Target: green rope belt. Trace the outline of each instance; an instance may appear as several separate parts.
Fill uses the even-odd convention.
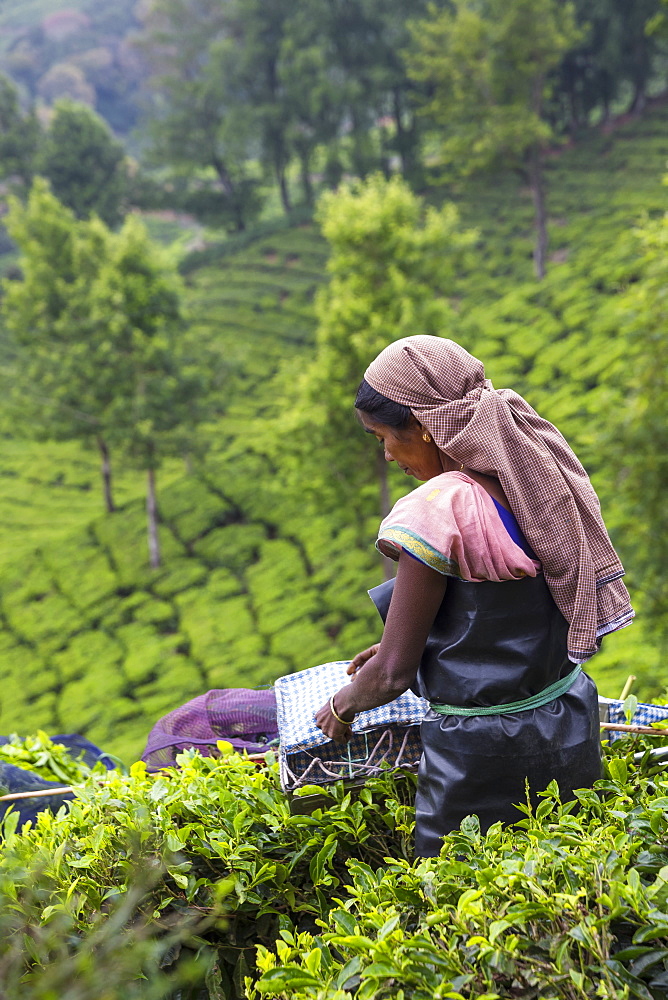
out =
[[[473,708],[469,708],[453,705],[431,703],[430,706],[433,711],[440,715],[473,716],[499,715],[524,711],[542,706],[564,694],[572,685],[582,671],[582,667],[578,664],[568,675],[552,684],[537,694],[520,701],[494,706]]]

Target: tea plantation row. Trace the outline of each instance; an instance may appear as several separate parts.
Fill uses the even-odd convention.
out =
[[[606,754],[606,778],[563,805],[554,786],[516,828],[494,827],[483,837],[473,817],[446,838],[440,858],[412,861],[412,776],[386,775],[353,792],[340,785],[304,788],[306,796],[320,796],[307,812],[281,794],[274,761],[261,768],[236,754],[206,759],[191,751],[181,756],[180,770],[151,776],[137,763],[129,776],[93,773],[81,783],[75,800],[55,817],[41,812],[34,827],[15,832],[15,819],[8,817],[0,866],[0,978],[7,995],[33,1000],[159,1000],[193,998],[200,1000],[364,1000],[453,998],[638,998],[664,1000],[668,988],[668,777],[663,766],[643,750],[648,741],[620,741]]]

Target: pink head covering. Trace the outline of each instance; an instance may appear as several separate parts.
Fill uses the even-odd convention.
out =
[[[509,389],[496,390],[484,374],[484,365],[453,341],[427,335],[403,338],[387,346],[368,368],[364,379],[376,390],[395,402],[406,405],[429,431],[439,449],[466,467],[498,478],[521,529],[541,561],[545,577],[557,606],[569,623],[569,657],[580,663],[598,651],[597,637],[628,624],[633,616],[626,589],[621,581],[624,570],[612,546],[601,517],[599,502],[585,471],[562,435],[518,394]]]

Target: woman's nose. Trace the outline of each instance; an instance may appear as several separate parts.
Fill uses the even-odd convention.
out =
[[[384,446],[384,455],[385,461],[390,462],[394,461],[393,457],[386,446]]]

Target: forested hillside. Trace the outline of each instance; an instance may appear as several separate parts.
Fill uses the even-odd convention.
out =
[[[146,71],[139,54],[131,43],[131,36],[138,28],[136,0],[117,0],[112,4],[78,0],[62,4],[47,0],[6,0],[0,7],[0,62],[3,70],[20,85],[25,99],[49,107],[62,98],[78,101],[96,109],[120,134],[127,134],[136,123],[139,111],[138,90]]]
[[[141,478],[119,468],[116,514],[103,515],[97,461],[70,445],[23,443],[14,435],[6,441],[2,504],[3,728],[9,731],[79,731],[130,761],[139,754],[153,720],[208,687],[253,686],[325,659],[350,656],[379,633],[365,590],[380,580],[380,565],[371,545],[375,520],[373,504],[361,532],[343,509],[318,516],[312,502],[313,486],[327,477],[328,449],[311,449],[288,488],[280,470],[290,450],[280,431],[299,402],[296,380],[314,354],[313,295],[324,284],[327,246],[314,225],[302,224],[251,240],[235,253],[229,245],[185,260],[190,329],[203,348],[220,352],[228,371],[219,402],[225,414],[202,429],[210,450],[188,468],[172,459],[158,478],[163,567],[149,570]],[[631,231],[643,212],[662,213],[665,201],[666,108],[658,103],[650,114],[553,156],[549,166],[555,258],[541,286],[530,279],[531,229],[526,196],[510,178],[496,188],[482,184],[471,198],[458,197],[462,221],[480,233],[465,268],[457,275],[451,334],[484,359],[496,384],[516,387],[565,431],[591,468],[619,549],[632,570],[638,540],[615,497],[617,474],[613,453],[602,454],[601,404],[619,389],[625,342],[616,330],[619,293],[636,271],[639,252]],[[610,639],[591,667],[605,694],[616,696],[629,672],[640,676],[639,693],[660,695],[665,682],[656,670],[658,652],[640,623]],[[642,580],[631,575],[633,594],[642,603]],[[394,492],[408,488],[399,477],[391,482]]]

